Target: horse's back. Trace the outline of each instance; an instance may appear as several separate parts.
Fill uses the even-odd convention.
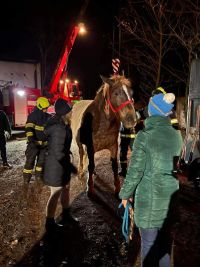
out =
[[[82,124],[85,112],[90,105],[93,101],[94,100],[81,100],[80,102],[76,103],[73,107],[72,111],[71,126],[72,131],[73,135],[73,140],[74,138],[77,142],[79,138],[78,139],[79,130]]]

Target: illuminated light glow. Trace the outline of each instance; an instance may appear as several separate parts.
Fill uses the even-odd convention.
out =
[[[22,90],[18,90],[17,92],[17,96],[18,94],[21,98],[22,97],[25,95],[25,91]]]
[[[65,82],[68,83],[71,81],[68,79],[66,79]]]
[[[79,23],[78,28],[79,26],[79,33],[82,35],[86,33],[86,29],[83,23]]]
[[[73,82],[76,84],[78,84],[78,81],[76,80]]]
[[[59,83],[62,84],[65,82],[62,80],[60,80]]]

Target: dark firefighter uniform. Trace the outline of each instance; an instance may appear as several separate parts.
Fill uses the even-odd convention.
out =
[[[136,136],[134,129],[128,129],[121,125],[120,132],[120,160],[121,170],[118,174],[124,177],[126,176],[128,163],[127,161],[128,161],[127,155],[129,148],[132,150],[132,146],[135,138]]]
[[[128,162],[128,153],[129,147],[132,152],[132,149],[133,143],[137,134],[137,132],[143,128],[143,115],[138,111],[137,110],[138,118],[137,124],[134,128],[130,129],[125,128],[123,125],[121,125],[120,130],[120,162],[121,170],[119,173],[119,175],[125,177],[127,172]]]
[[[8,164],[7,160],[6,149],[6,141],[5,132],[9,138],[10,135],[11,137],[11,129],[9,121],[4,111],[0,110],[0,145],[1,157],[3,162],[3,166],[6,167],[12,167]]]
[[[169,115],[171,116],[169,116],[171,120],[171,123],[174,129],[175,128],[177,131],[179,129],[179,125],[178,120],[176,114],[176,112],[172,110],[172,114]]]
[[[29,183],[32,175],[32,171],[35,165],[35,175],[36,179],[38,182],[42,180],[43,168],[46,149],[47,144],[46,137],[44,133],[44,128],[47,122],[47,121],[50,117],[50,115],[46,113],[47,109],[50,105],[48,99],[44,97],[39,97],[37,101],[36,108],[29,114],[25,127],[26,134],[27,140],[27,148],[25,152],[26,158],[26,162],[24,167],[23,174],[24,181],[25,183]]]

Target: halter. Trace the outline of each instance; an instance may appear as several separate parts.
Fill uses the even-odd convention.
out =
[[[133,101],[132,98],[131,100],[129,95],[127,89],[125,85],[122,85],[124,91],[128,98],[128,100],[124,102],[119,106],[116,108],[114,108],[110,100],[110,98],[107,99],[106,102],[109,106],[113,112],[113,113],[117,113],[119,111],[127,105],[131,103],[132,105]]]
[[[131,103],[133,103],[133,101],[132,100],[128,100],[124,102],[119,106],[116,108],[114,108],[110,100],[110,99],[109,97],[106,101],[106,102],[114,113],[116,113],[126,106],[127,105]]]

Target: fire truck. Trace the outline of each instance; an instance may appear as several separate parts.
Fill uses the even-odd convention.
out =
[[[18,62],[4,61],[0,61],[0,105],[8,116],[11,123],[12,127],[23,127],[25,124],[28,115],[34,107],[37,99],[41,94],[41,83],[40,64],[33,62]]]
[[[41,88],[40,84],[35,82],[29,83],[23,80],[18,78],[17,80],[12,77],[7,77],[0,78],[0,99],[2,103],[4,110],[8,116],[10,121],[13,128],[24,127],[25,125],[28,114],[32,111],[36,104],[36,101],[39,96],[41,96]],[[72,104],[82,99],[81,92],[79,87],[79,83],[76,79],[75,81],[70,81],[67,74],[67,64],[68,58],[78,34],[84,34],[85,30],[84,25],[81,23],[72,27],[68,33],[65,41],[64,46],[55,71],[51,80],[48,92],[48,97],[52,105],[59,97],[65,99]],[[27,64],[23,63],[26,65],[21,72],[19,66],[23,66],[16,62],[14,72],[10,67],[9,72],[10,76],[20,76],[19,72],[23,78],[27,76]],[[32,79],[38,80],[42,78],[35,75],[38,71],[38,68],[36,72],[35,69],[32,74]],[[54,113],[53,106],[52,106],[51,106],[47,112]],[[5,64],[1,67],[0,63],[0,69],[3,74],[5,68]],[[8,64],[7,68],[12,66]],[[28,69],[30,69],[30,65]]]

